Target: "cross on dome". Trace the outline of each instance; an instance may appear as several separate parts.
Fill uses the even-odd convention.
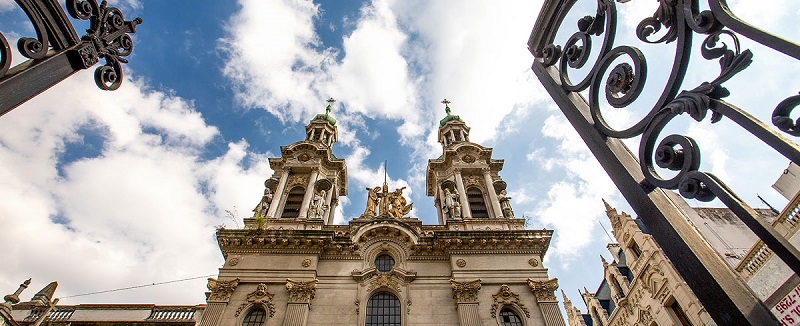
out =
[[[451,110],[449,107],[449,104],[452,103],[445,98],[441,103],[445,104],[446,107],[445,108],[446,113],[449,117]]]

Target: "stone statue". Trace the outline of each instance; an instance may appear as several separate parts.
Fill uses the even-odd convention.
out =
[[[325,205],[324,203],[326,192],[325,190],[321,190],[320,193],[314,194],[312,202],[311,210],[313,218],[320,218],[324,215]]]
[[[501,208],[503,212],[503,216],[507,218],[512,218],[514,215],[509,200],[512,197],[508,197],[505,189],[503,189],[498,196],[498,198]]]
[[[376,210],[379,203],[379,199],[378,195],[381,189],[380,187],[371,188],[367,187],[368,195],[365,212],[361,215],[368,216],[376,216]]]
[[[448,213],[450,219],[461,219],[461,207],[459,199],[459,194],[455,189],[451,192],[449,188],[444,188],[444,204],[443,208],[446,213]]]
[[[268,188],[266,188],[263,195],[261,200],[258,204],[253,210],[254,214],[254,217],[266,217],[269,207],[273,198],[273,192]]]
[[[399,188],[392,192],[388,192],[388,187],[385,183],[382,187],[378,186],[373,188],[365,188],[368,192],[366,207],[362,216],[370,217],[374,217],[378,215],[384,216],[384,215],[397,218],[402,217],[410,212],[412,209],[413,204],[407,204],[406,199],[402,196],[402,192],[405,187]]]
[[[402,191],[407,187],[402,187],[389,194],[384,200],[391,200],[391,208],[388,214],[392,217],[398,218],[402,217],[410,212],[413,204],[407,205],[406,199],[402,195]]]

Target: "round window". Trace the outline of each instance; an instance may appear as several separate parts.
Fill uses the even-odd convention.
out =
[[[376,269],[381,272],[386,272],[390,271],[393,267],[395,263],[393,257],[387,254],[381,254],[376,258],[375,263]]]

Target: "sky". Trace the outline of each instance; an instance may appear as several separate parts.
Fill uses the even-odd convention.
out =
[[[215,275],[224,262],[215,239],[215,227],[240,227],[262,195],[263,181],[273,175],[267,160],[280,155],[280,147],[304,139],[304,127],[315,114],[323,112],[330,96],[336,99],[332,114],[338,121],[339,140],[332,152],[347,161],[349,195],[343,199],[335,221],[342,224],[364,212],[365,188],[382,184],[385,167],[391,187],[407,186],[405,193],[415,205],[411,215],[430,225],[437,222],[432,198],[425,196],[424,185],[426,162],[443,152],[436,140],[438,121],[445,116],[442,99],[447,98],[453,111],[471,127],[471,141],[493,148],[493,158],[506,160],[500,175],[506,181],[515,213],[528,219],[527,228],[555,230],[544,265],[580,308],[578,288],[596,289],[602,278],[601,254],[610,257],[604,246],[610,241],[600,225],[610,230],[601,197],[623,212],[634,213],[530,70],[533,58],[525,45],[543,1],[537,0],[493,2],[483,1],[311,1],[251,0],[226,1],[111,1],[130,19],[141,17],[121,89],[109,93],[94,86],[93,70],[81,71],[0,118],[0,246],[3,250],[0,291],[13,292],[24,279],[34,278],[25,299],[54,279],[60,283],[57,294],[62,304],[97,303],[204,304],[207,277]],[[767,207],[755,197],[759,194],[775,207],[782,208],[787,201],[770,187],[789,162],[727,120],[714,125],[685,117],[669,130],[695,136],[704,155],[701,170],[716,174],[753,207]],[[756,53],[753,65],[726,84],[733,94],[727,99],[769,124],[772,109],[781,100],[800,91],[798,62],[743,38],[740,45]],[[635,25],[656,11],[656,1],[636,1],[620,5],[618,39],[640,47],[648,59],[650,79],[638,106],[628,109],[603,109],[609,120],[617,127],[634,123],[647,111],[663,86],[675,49],[674,45],[649,46],[635,39]],[[800,5],[790,0],[775,0],[771,8],[746,0],[727,2],[742,18],[798,42],[800,35],[795,23],[800,16]],[[11,43],[34,32],[23,12],[10,0],[0,0],[0,30]],[[699,56],[699,38],[683,89],[690,89],[717,76],[720,66]],[[594,13],[595,2],[582,0],[566,20],[556,42],[561,45],[575,30],[576,19]],[[184,279],[192,280],[101,294],[81,294]],[[688,201],[692,205],[723,206],[718,202]],[[89,23],[72,20],[80,34]],[[638,138],[626,142],[636,153]],[[15,52],[14,64],[25,61]]]

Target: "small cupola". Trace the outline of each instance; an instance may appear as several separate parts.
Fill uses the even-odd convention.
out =
[[[444,99],[441,103],[445,104],[446,117],[440,120],[440,124],[438,136],[438,141],[442,144],[443,148],[447,148],[452,144],[460,142],[469,142],[469,128],[458,115],[452,115],[449,106],[451,102],[446,99]]]
[[[313,142],[318,142],[330,147],[338,140],[338,134],[336,126],[336,120],[329,114],[332,109],[332,106],[335,101],[332,97],[327,100],[328,104],[324,114],[317,114],[306,127],[306,141]]]

